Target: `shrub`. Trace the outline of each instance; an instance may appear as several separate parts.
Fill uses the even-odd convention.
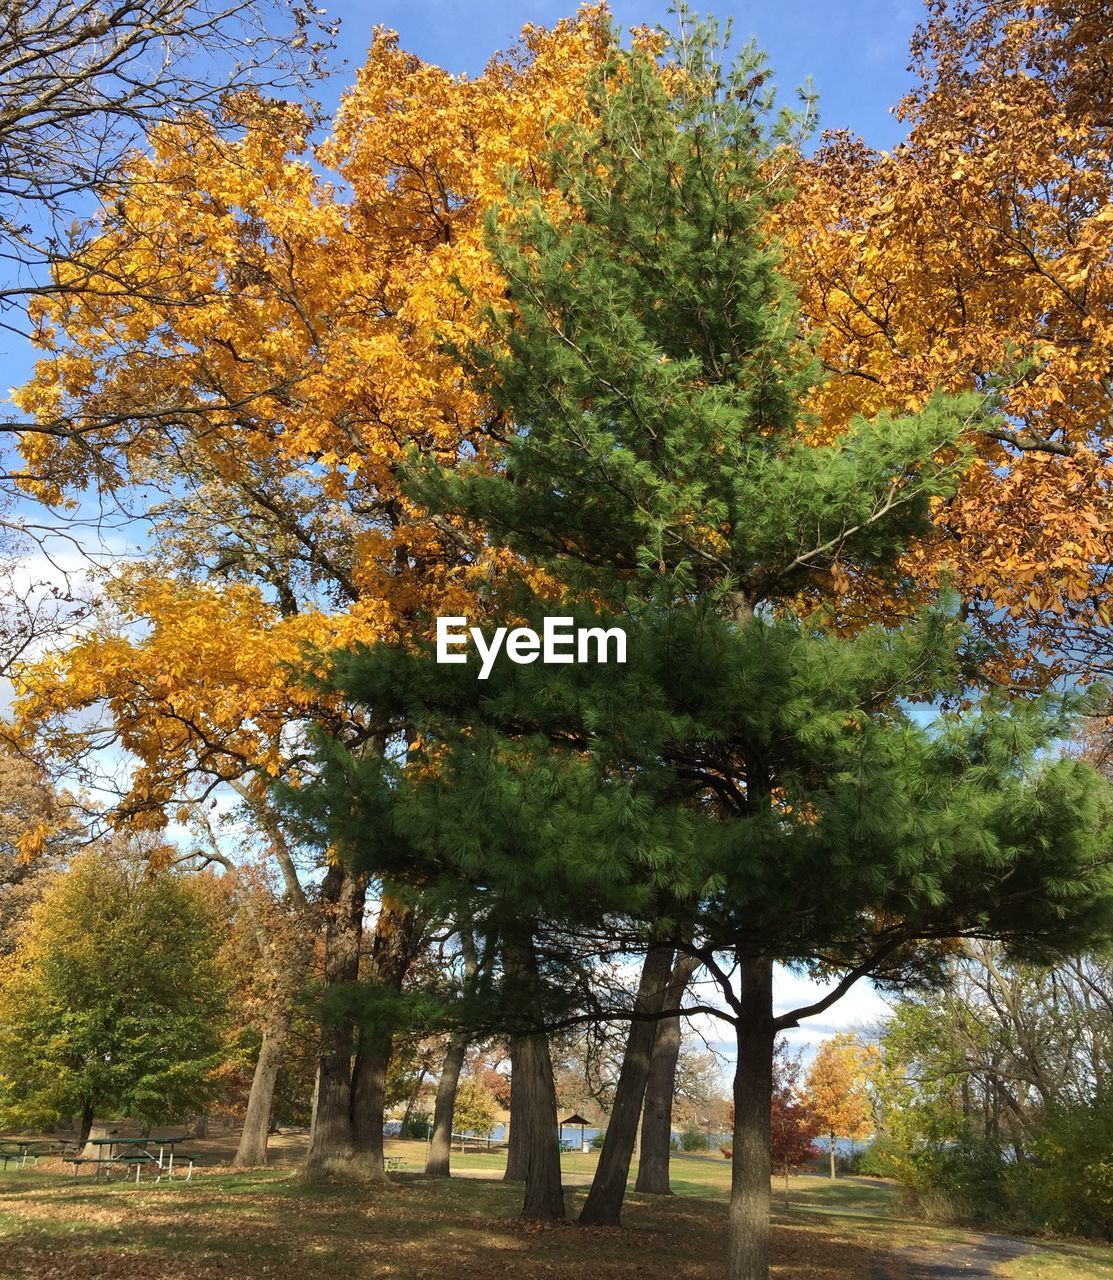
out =
[[[681,1150],[687,1152],[705,1151],[709,1148],[706,1134],[698,1128],[692,1126],[681,1132],[679,1141]]]
[[[857,1172],[863,1176],[885,1178],[897,1178],[901,1177],[900,1150],[892,1139],[878,1136],[858,1153]]]
[[[1087,1106],[1058,1111],[1048,1115],[1031,1141],[1024,1158],[1006,1169],[1005,1183],[1014,1206],[1033,1227],[1107,1239],[1113,1238],[1113,1096]]]
[[[402,1136],[417,1139],[426,1139],[430,1136],[432,1129],[432,1113],[423,1112],[412,1115],[406,1125]]]

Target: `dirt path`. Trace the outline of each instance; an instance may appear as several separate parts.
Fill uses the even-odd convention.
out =
[[[1032,1244],[1011,1237],[998,1235],[972,1235],[966,1242],[908,1246],[895,1252],[878,1253],[873,1257],[871,1280],[986,1280],[1000,1276],[1000,1265],[1033,1251]]]

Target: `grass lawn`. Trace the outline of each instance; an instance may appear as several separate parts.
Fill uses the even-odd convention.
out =
[[[1041,1242],[1037,1253],[1011,1262],[1003,1268],[1002,1275],[1013,1280],[1113,1280],[1113,1249],[1106,1246],[1078,1243],[1056,1242]]]
[[[729,1165],[718,1157],[676,1157],[673,1198],[629,1195],[623,1229],[533,1228],[516,1221],[521,1190],[491,1179],[502,1167],[504,1153],[470,1153],[452,1158],[460,1176],[448,1182],[426,1180],[420,1173],[425,1144],[391,1141],[387,1150],[405,1165],[389,1187],[307,1187],[288,1168],[234,1174],[206,1169],[189,1182],[100,1185],[41,1169],[0,1173],[0,1280],[79,1280],[93,1275],[158,1280],[454,1280],[460,1277],[556,1278],[706,1280],[722,1275]],[[901,1220],[893,1189],[882,1184],[811,1177],[792,1179],[789,1211],[776,1199],[774,1273],[778,1280],[870,1280],[874,1254],[910,1244],[932,1247],[962,1241],[964,1232]],[[1007,1275],[1026,1280],[1111,1280],[1113,1251],[1056,1244],[1012,1265]],[[563,1157],[569,1212],[573,1218],[583,1200],[596,1156],[577,1154]]]

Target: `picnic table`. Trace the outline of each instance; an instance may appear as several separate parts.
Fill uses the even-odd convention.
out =
[[[135,1182],[139,1182],[142,1168],[148,1165],[158,1170],[156,1181],[165,1176],[171,1181],[174,1176],[175,1147],[188,1139],[182,1137],[128,1138],[111,1136],[89,1140],[87,1145],[98,1149],[95,1156],[72,1155],[65,1160],[72,1164],[75,1181],[81,1165],[90,1163],[94,1165],[93,1175],[95,1180],[103,1176],[107,1182],[111,1179],[113,1170],[122,1168],[127,1175],[134,1168]],[[186,1158],[186,1181],[192,1178],[193,1158]]]
[[[67,1146],[75,1145],[72,1139],[62,1139],[18,1137],[0,1138],[0,1160],[5,1171],[10,1163],[17,1163],[19,1168],[25,1168],[28,1161],[36,1161],[40,1158],[57,1155],[64,1156]]]

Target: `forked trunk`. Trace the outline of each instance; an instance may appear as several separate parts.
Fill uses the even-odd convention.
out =
[[[416,1110],[425,1081],[427,1073],[427,1068],[423,1062],[420,1068],[414,1088],[407,1100],[400,1126],[399,1135],[403,1137],[409,1137],[414,1114]]]
[[[313,1179],[352,1172],[354,1153],[350,1120],[352,1061],[354,1046],[354,1028],[348,1015],[326,1014],[322,1022],[315,1110],[304,1174]],[[337,863],[329,868],[321,888],[326,914],[325,954],[325,994],[358,979],[365,891],[362,881]]]
[[[581,1225],[618,1226],[649,1073],[657,1025],[652,1015],[661,1009],[670,984],[673,950],[671,945],[652,945],[646,953],[634,1006],[635,1017],[630,1024],[621,1070],[594,1178],[579,1219]]]
[[[672,1117],[677,1067],[682,1039],[681,1025],[679,1015],[659,1020],[654,1042],[643,1110],[638,1172],[635,1190],[639,1192],[670,1195],[670,1164],[672,1140]],[[666,1008],[679,1008],[688,984],[699,962],[695,957],[686,954],[679,956],[674,966],[666,999]]]
[[[468,1039],[467,1032],[459,1031],[452,1034],[445,1056],[437,1088],[430,1146],[425,1169],[427,1175],[435,1177],[448,1177],[450,1173],[450,1154],[453,1117],[456,1094],[461,1070],[466,1054]]]
[[[737,1060],[734,1087],[734,1114],[731,1197],[728,1214],[728,1280],[768,1280],[769,1266],[771,1185],[771,1103],[772,1099],[774,1030],[772,1008],[772,961],[764,958],[743,961],[740,967],[742,983],[741,1006],[737,1020]]]

